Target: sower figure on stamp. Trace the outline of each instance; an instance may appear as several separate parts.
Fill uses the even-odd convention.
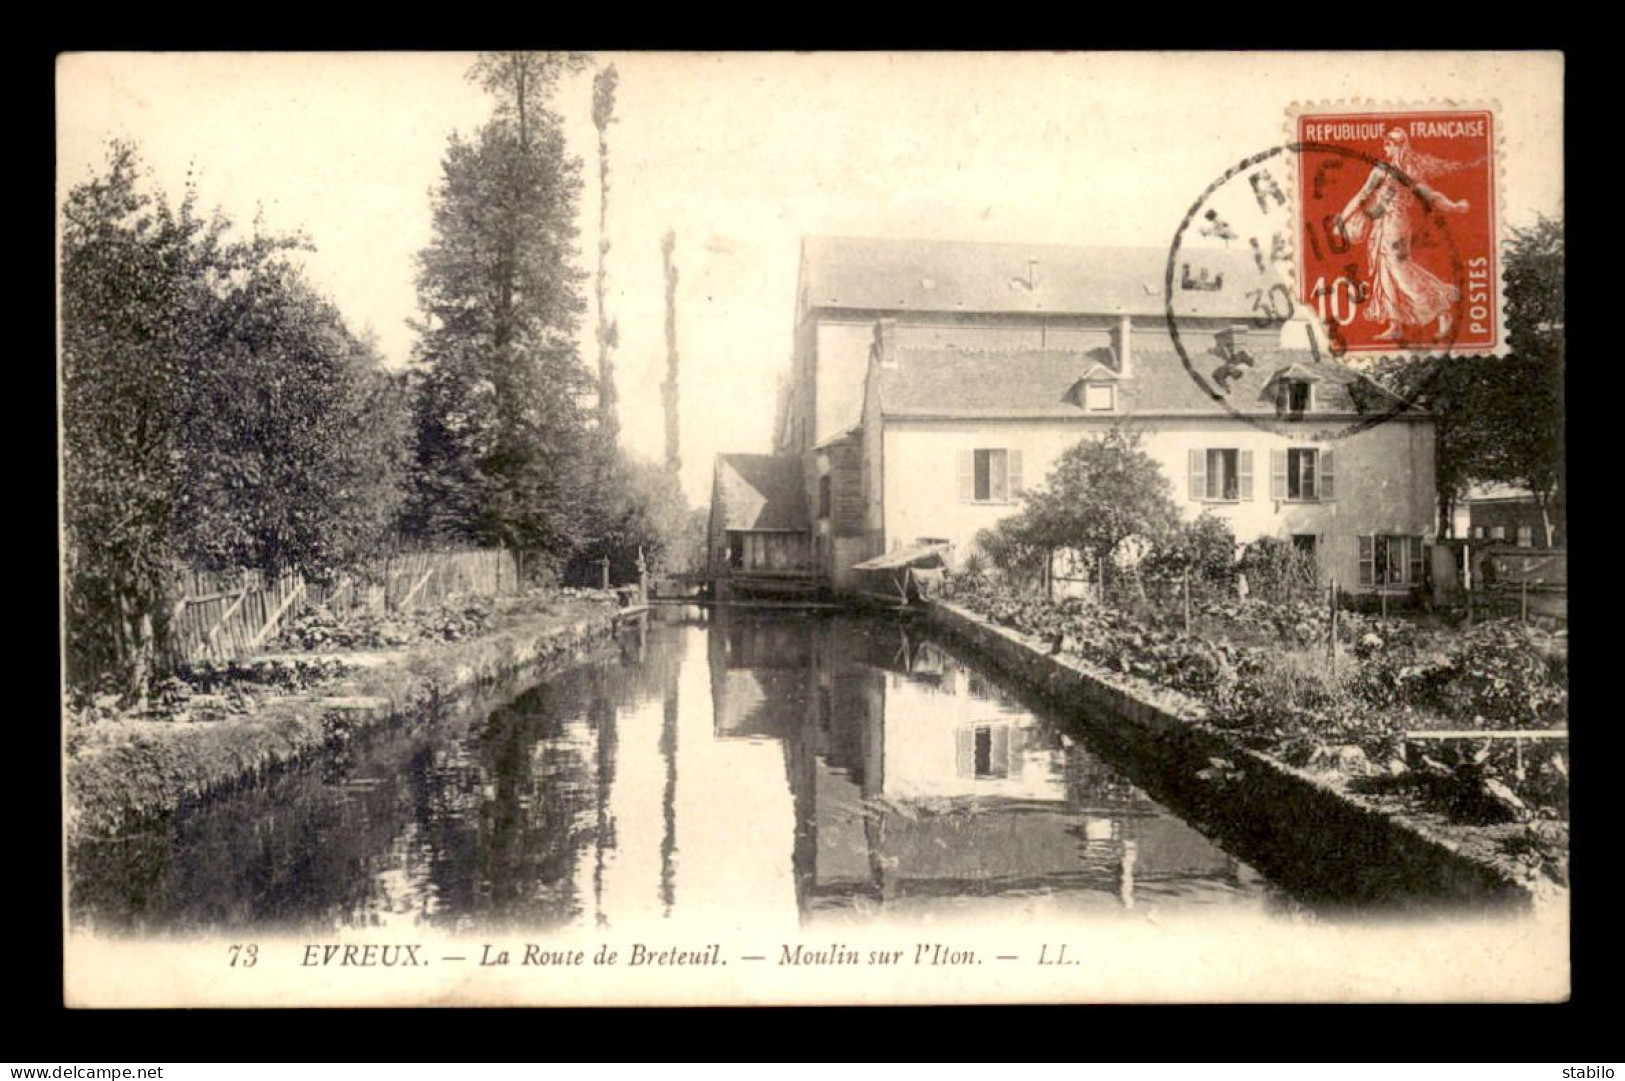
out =
[[[1412,242],[1422,215],[1438,210],[1453,214],[1465,214],[1470,206],[1466,199],[1453,201],[1430,186],[1429,181],[1438,174],[1465,169],[1476,163],[1454,163],[1413,151],[1404,130],[1395,127],[1384,139],[1385,156],[1397,172],[1375,164],[1363,186],[1343,210],[1340,221],[1350,242],[1366,241],[1372,290],[1364,312],[1366,319],[1389,324],[1375,339],[1386,341],[1401,339],[1404,327],[1423,327],[1438,320],[1438,337],[1449,335],[1454,309],[1461,296],[1459,288],[1441,279],[1412,258]]]

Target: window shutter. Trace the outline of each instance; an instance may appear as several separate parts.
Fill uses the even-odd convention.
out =
[[[1008,766],[1009,776],[1015,778],[1022,776],[1024,763],[1024,751],[1026,743],[1025,729],[1013,728],[1009,731]]]
[[[974,729],[969,727],[963,727],[956,730],[955,758],[956,768],[956,775],[961,778],[968,778],[973,776],[974,770]]]
[[[1251,501],[1253,497],[1253,452],[1249,450],[1239,450],[1237,455],[1238,467],[1238,496],[1241,501]]]
[[[1189,471],[1189,498],[1193,501],[1202,501],[1206,494],[1206,453],[1204,449],[1192,449],[1188,451]]]
[[[974,452],[969,450],[958,451],[957,469],[959,501],[964,502],[974,502],[975,496],[975,477]]]
[[[993,728],[991,735],[990,773],[993,777],[1006,778],[1009,773],[1010,741],[1010,726],[1000,725]]]
[[[1411,536],[1409,540],[1410,548],[1410,575],[1409,584],[1413,586],[1419,586],[1423,584],[1425,577],[1424,568],[1425,556],[1422,536]]]
[[[1320,471],[1319,476],[1319,500],[1324,501],[1330,501],[1335,498],[1334,483],[1334,466],[1333,451],[1329,449],[1322,449],[1318,455]]]
[[[1006,502],[1009,497],[1009,453],[1003,450],[989,452],[989,500],[993,502]]]
[[[1271,498],[1278,501],[1284,501],[1287,497],[1287,452],[1283,449],[1271,449]]]
[[[1021,449],[1011,449],[1008,453],[1009,484],[1010,498],[1015,499],[1024,493],[1024,487],[1022,453]]]
[[[1374,584],[1374,551],[1373,540],[1371,536],[1362,535],[1358,537],[1359,579],[1359,584],[1363,586],[1370,586]]]

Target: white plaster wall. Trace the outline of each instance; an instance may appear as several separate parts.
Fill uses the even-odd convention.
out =
[[[1295,441],[1232,418],[1183,418],[1136,421],[1145,449],[1158,461],[1170,483],[1172,497],[1186,518],[1193,519],[1208,508],[1231,524],[1240,542],[1264,536],[1318,535],[1322,572],[1335,573],[1340,584],[1352,589],[1358,581],[1357,535],[1376,533],[1434,535],[1433,432],[1426,422],[1395,420],[1332,442]],[[911,543],[919,536],[950,537],[960,555],[970,547],[978,531],[1017,511],[1020,505],[962,503],[958,497],[957,454],[966,449],[1001,448],[1022,450],[1024,480],[1029,489],[1044,480],[1063,451],[1085,437],[1098,437],[1109,424],[1099,421],[916,421],[887,419],[882,440],[885,539],[887,547]],[[1298,446],[1334,449],[1335,500],[1316,503],[1278,502],[1270,498],[1270,450]],[[1220,447],[1254,451],[1253,500],[1233,503],[1197,501],[1189,497],[1188,451]]]

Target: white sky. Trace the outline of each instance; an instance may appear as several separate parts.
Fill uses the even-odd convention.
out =
[[[823,234],[1164,247],[1202,190],[1237,161],[1287,141],[1286,108],[1296,101],[1499,102],[1504,220],[1515,226],[1562,213],[1562,58],[1554,54],[637,54],[602,54],[621,71],[616,124],[611,128],[610,307],[622,330],[617,366],[624,444],[650,459],[662,454],[663,292],[659,239],[669,225],[678,233],[683,479],[692,502],[705,502],[715,452],[769,450],[775,380],[789,365],[800,237]],[[488,115],[489,99],[463,79],[470,54],[89,54],[59,62],[59,179],[71,186],[100,166],[109,137],[134,138],[159,185],[177,197],[192,166],[205,208],[217,206],[246,226],[260,209],[271,231],[304,231],[317,245],[306,266],[356,330],[374,329],[389,360],[404,362],[413,339],[404,321],[416,313],[413,255],[430,241],[430,195],[450,131],[471,131]],[[597,181],[590,71],[563,83],[556,102],[583,167],[581,269],[595,268]],[[581,357],[595,365],[592,311],[582,323]]]

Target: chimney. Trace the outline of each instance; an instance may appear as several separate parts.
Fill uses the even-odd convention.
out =
[[[1131,318],[1127,313],[1119,316],[1119,321],[1113,337],[1113,346],[1117,361],[1119,379],[1127,379],[1132,377],[1132,349]]]
[[[1252,329],[1245,324],[1234,324],[1224,329],[1219,331],[1215,335],[1219,349],[1227,356],[1233,356],[1239,353],[1245,353],[1252,338]]]
[[[897,324],[895,318],[884,318],[877,320],[874,331],[874,338],[870,354],[882,368],[895,369],[898,365],[896,336]]]

